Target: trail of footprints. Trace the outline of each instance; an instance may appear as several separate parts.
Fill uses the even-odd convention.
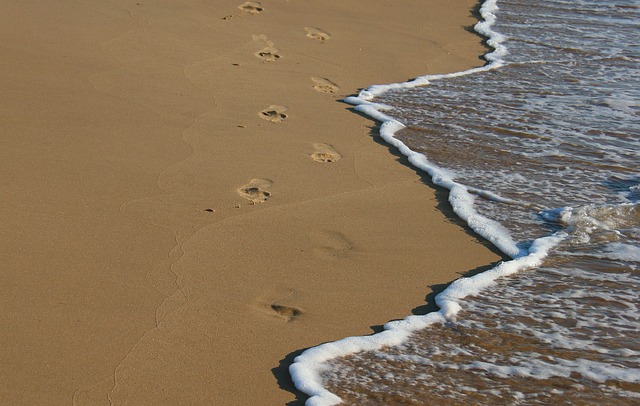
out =
[[[238,189],[239,195],[248,200],[250,204],[265,203],[271,197],[271,193],[267,190],[273,183],[267,179],[256,178]],[[263,63],[275,62],[281,58],[280,52],[270,40],[263,34],[251,36],[255,42],[262,42],[265,46],[254,54]],[[342,158],[332,145],[321,143],[314,144],[315,151],[309,156],[315,161],[321,163],[334,163]],[[276,124],[283,122],[288,118],[286,106],[276,105],[271,105],[258,113],[259,117],[269,122]],[[338,85],[327,78],[321,77],[311,77],[313,87],[317,92],[331,94],[338,93],[339,89]],[[260,2],[248,1],[238,6],[244,15],[255,15],[261,13],[264,9]],[[311,39],[322,42],[331,38],[330,34],[318,28],[310,27],[305,27],[306,36]],[[295,311],[283,310],[280,306],[272,309],[279,313],[287,313],[292,318],[296,316]],[[227,16],[223,19],[230,19],[234,16]]]
[[[332,230],[319,230],[311,234],[314,245],[312,252],[317,259],[324,260],[338,260],[350,257],[356,248],[352,242],[340,232]],[[260,178],[255,178],[245,185],[237,189],[237,193],[251,205],[267,202],[272,197],[269,189],[273,183],[270,179]],[[298,307],[291,305],[289,296],[295,291],[292,291],[284,297],[278,300],[267,301],[261,305],[274,315],[288,323],[297,320],[304,312]],[[253,55],[263,63],[274,63],[282,58],[279,50],[272,41],[263,34],[253,36],[254,42],[263,42],[263,47]],[[332,145],[324,143],[316,143],[312,145],[315,151],[308,156],[316,162],[324,164],[338,162],[343,157]],[[279,105],[272,105],[258,112],[260,118],[274,124],[280,124],[288,118],[287,107]],[[339,86],[328,78],[315,76],[310,78],[314,91],[325,94],[337,94],[340,90]],[[320,29],[311,27],[305,27],[306,35],[309,39],[323,43],[331,38],[331,35]],[[257,15],[264,10],[260,2],[247,1],[238,7],[244,15]],[[223,18],[227,20],[235,17],[231,15]],[[206,211],[216,211],[213,209],[206,209]]]
[[[267,190],[273,183],[267,179],[256,178],[238,189],[239,195],[248,200],[250,204],[265,203],[271,197],[271,193]],[[264,47],[254,54],[263,63],[275,62],[281,58],[280,52],[270,40],[263,34],[251,36],[254,41],[263,43]],[[315,151],[309,156],[315,161],[321,163],[331,163],[339,161],[342,156],[332,145],[321,143],[314,144]],[[258,113],[259,117],[274,124],[280,123],[288,119],[287,107],[279,105],[271,105]],[[320,77],[310,77],[314,90],[320,93],[335,94],[339,92],[339,86],[328,78]],[[238,6],[243,15],[257,15],[265,9],[260,2],[248,1]],[[323,43],[331,38],[330,34],[318,28],[310,27],[304,27],[306,37]],[[287,313],[292,319],[297,313],[277,306],[272,309],[279,313]],[[230,15],[223,18],[228,19],[235,17]]]
[[[317,259],[325,261],[327,260],[332,261],[350,258],[357,249],[356,245],[345,235],[339,231],[335,230],[314,230],[309,234],[313,248],[312,252]],[[302,309],[294,305],[297,301],[295,289],[288,289],[288,292],[278,292],[274,290],[266,294],[257,300],[261,308],[268,307],[275,315],[288,322],[294,321],[304,313]]]

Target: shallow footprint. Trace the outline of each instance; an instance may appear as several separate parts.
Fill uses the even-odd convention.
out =
[[[264,10],[261,4],[262,3],[256,2],[245,2],[245,3],[237,7],[241,10],[249,14],[257,14]]]
[[[260,117],[264,119],[273,123],[279,123],[283,121],[289,117],[285,113],[287,110],[286,106],[272,105],[258,113]]]
[[[312,77],[311,79],[314,84],[314,89],[319,92],[324,93],[330,93],[334,94],[339,91],[339,87],[334,83],[328,79],[319,77]]]
[[[316,150],[311,156],[316,162],[327,163],[331,163],[340,160],[342,156],[330,145],[321,143],[317,143],[313,145]]]
[[[307,37],[323,42],[331,38],[331,36],[327,33],[317,28],[309,27],[305,27],[306,35]]]
[[[252,204],[262,203],[266,201],[271,197],[271,193],[265,190],[273,183],[270,180],[257,178],[256,179],[252,179],[250,183],[238,189],[238,193],[244,198],[248,200]]]
[[[313,253],[320,258],[333,260],[346,258],[350,256],[352,252],[356,249],[353,243],[343,234],[337,231],[331,230],[319,230],[321,231],[312,232],[311,236],[314,243]]]
[[[302,314],[302,311],[296,307],[276,304],[275,303],[270,306],[272,310],[287,321],[290,322],[297,318],[298,316]]]

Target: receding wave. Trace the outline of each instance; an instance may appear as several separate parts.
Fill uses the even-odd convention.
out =
[[[480,10],[483,20],[476,27],[493,49],[483,67],[447,75],[433,75],[398,84],[373,86],[346,100],[381,123],[381,137],[404,153],[412,164],[429,174],[435,184],[449,189],[449,201],[457,215],[473,229],[513,259],[472,277],[457,280],[435,299],[441,311],[387,323],[383,332],[365,337],[352,337],[315,347],[298,356],[290,369],[296,386],[311,396],[307,404],[323,405],[340,403],[369,404],[547,403],[635,404],[640,396],[640,302],[637,293],[640,288],[640,173],[638,168],[640,132],[639,50],[634,41],[638,26],[638,9],[631,0],[602,3],[594,0],[528,2],[513,0],[485,1]]]

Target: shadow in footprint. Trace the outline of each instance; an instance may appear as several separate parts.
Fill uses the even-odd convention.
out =
[[[263,62],[274,62],[281,58],[279,54],[277,49],[271,47],[267,47],[253,54],[257,57]]]
[[[238,189],[238,193],[244,198],[248,200],[252,204],[262,203],[266,201],[271,197],[271,193],[265,190],[267,188],[273,183],[267,179],[252,179],[250,183]]]
[[[302,314],[302,311],[296,307],[276,304],[275,303],[270,306],[273,311],[279,316],[284,319],[288,322],[294,321],[296,318]]]
[[[317,143],[313,145],[316,150],[311,156],[316,162],[325,163],[332,163],[340,160],[342,156],[330,145],[321,143]]]
[[[317,28],[309,27],[305,27],[306,35],[309,38],[323,42],[331,38],[331,35],[330,35],[324,31]]]
[[[272,62],[276,61],[281,58],[279,51],[274,45],[273,41],[269,40],[266,35],[262,34],[257,35],[252,35],[253,40],[256,42],[260,42],[264,43],[265,47],[253,54],[258,58],[265,63]]]
[[[246,2],[245,3],[237,7],[241,10],[246,13],[254,15],[259,13],[263,11],[263,8],[260,2]]]
[[[333,82],[328,79],[319,77],[312,77],[311,79],[314,84],[313,88],[317,91],[321,93],[325,93],[334,94],[339,91],[339,87]]]
[[[284,113],[288,110],[285,106],[271,105],[266,109],[259,112],[259,116],[264,119],[270,122],[275,123],[279,123],[283,121],[289,117]]]

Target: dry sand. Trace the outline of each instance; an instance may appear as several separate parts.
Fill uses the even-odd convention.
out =
[[[478,56],[484,52],[480,38],[464,29],[472,25],[474,0],[303,0],[278,0],[244,4],[240,1],[61,0],[56,2],[18,1],[1,3],[0,120],[2,143],[0,163],[0,261],[0,404],[31,405],[197,405],[278,405],[296,400],[285,370],[298,350],[351,335],[370,334],[373,327],[422,307],[431,287],[499,258],[439,209],[447,206],[413,169],[379,141],[374,124],[339,101],[366,85],[402,81],[421,74],[450,72],[481,64]]]

